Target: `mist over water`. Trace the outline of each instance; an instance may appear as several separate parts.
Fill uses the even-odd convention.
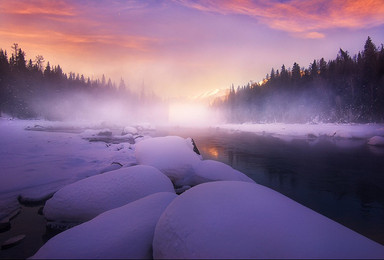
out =
[[[45,94],[30,97],[27,102],[29,109],[33,110],[37,118],[53,121],[65,121],[67,122],[80,121],[92,123],[103,123],[107,125],[127,125],[141,123],[148,123],[152,125],[162,125],[183,126],[200,127],[218,125],[216,124],[224,123],[223,112],[213,109],[206,101],[196,101],[188,99],[166,100],[153,95],[140,95],[133,93],[120,92],[117,90],[109,91],[95,91],[72,89],[56,92],[52,91],[43,93]]]
[[[240,90],[234,95],[229,95],[227,99],[223,101],[217,101],[211,108],[220,113],[222,118],[228,123],[286,123],[290,124],[295,123],[318,123],[341,122],[349,122],[358,117],[351,109],[339,111],[333,108],[335,103],[337,103],[339,99],[337,95],[331,91],[325,91],[320,84],[318,86],[293,92],[285,90],[274,93],[269,90],[265,90],[258,86],[253,88]],[[253,94],[259,90],[260,94]],[[264,91],[270,91],[269,93]]]
[[[29,103],[38,116],[48,120],[61,121],[74,121],[97,122],[103,122],[108,124],[121,125],[127,125],[131,123],[142,122],[150,122],[154,124],[158,124],[168,119],[168,104],[158,98],[150,96],[126,95],[117,92],[107,93],[91,93],[87,91],[69,90],[58,93],[52,93],[30,99]]]

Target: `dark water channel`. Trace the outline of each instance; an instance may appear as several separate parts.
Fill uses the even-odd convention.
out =
[[[226,163],[248,175],[258,183],[271,188],[367,237],[384,245],[384,147],[373,147],[366,144],[366,140],[354,139],[350,140],[327,137],[284,140],[280,138],[268,135],[257,135],[253,133],[227,131],[215,128],[202,130],[177,128],[172,130],[166,129],[158,129],[155,135],[176,135],[193,138],[204,159],[213,159]]]
[[[10,229],[2,232],[0,232],[0,242],[3,242],[10,238],[20,235],[25,235],[24,239],[15,245],[8,248],[1,248],[0,253],[0,259],[24,259],[31,256],[36,253],[39,248],[52,237],[60,232],[46,228],[46,221],[44,217],[39,213],[39,209],[44,205],[21,205],[21,209],[19,214],[17,215],[10,221],[11,227]]]

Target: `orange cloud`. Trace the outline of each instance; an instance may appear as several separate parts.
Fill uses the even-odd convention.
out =
[[[347,0],[343,1],[335,0],[294,0],[281,2],[266,0],[223,0],[219,2],[211,0],[201,1],[175,0],[176,2],[197,10],[215,12],[223,14],[240,14],[253,17],[272,28],[293,33],[299,36],[309,38],[323,38],[325,35],[321,31],[334,28],[348,28],[357,29],[377,26],[384,23],[384,5],[382,0]]]
[[[127,24],[111,23],[110,19],[116,22],[114,12],[119,12],[123,10],[146,7],[142,3],[128,2],[122,5],[112,1],[107,2],[108,6],[100,2],[88,2],[84,5],[78,5],[78,1],[61,1],[39,0],[29,1],[23,0],[21,1],[1,1],[0,4],[0,37],[11,38],[18,42],[23,43],[40,44],[64,48],[69,49],[81,48],[82,45],[86,45],[85,51],[99,47],[99,52],[106,52],[105,48],[124,48],[133,52],[149,52],[151,48],[161,42],[157,37],[149,37],[127,31],[122,32],[118,30],[130,25]],[[101,9],[97,4],[103,4]]]
[[[0,6],[1,13],[15,14],[28,15],[47,15],[68,16],[75,16],[75,10],[72,5],[68,2],[64,1],[37,0],[29,1],[23,0],[21,1],[1,1]]]

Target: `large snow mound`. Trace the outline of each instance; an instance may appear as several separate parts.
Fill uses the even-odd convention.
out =
[[[234,169],[228,165],[218,161],[210,160],[204,160],[194,166],[194,173],[188,181],[188,185],[193,186],[203,183],[213,181],[226,180],[241,181],[250,182],[254,183],[254,181],[250,178],[241,172]]]
[[[102,212],[115,208],[157,192],[174,192],[173,186],[170,180],[156,168],[149,166],[141,165],[123,168],[87,178],[68,185],[56,192],[52,198],[47,201],[44,210],[44,215],[48,220],[61,223],[78,223],[90,220]]]
[[[123,206],[103,213],[91,220],[61,233],[49,240],[32,258],[37,258],[52,259],[56,258],[77,259],[83,258],[90,259],[102,258],[113,259],[119,258],[132,259],[152,259],[152,243],[155,226],[161,214],[167,206],[177,195],[173,193],[162,192],[153,194]]]
[[[194,171],[193,166],[201,162],[201,156],[194,152],[192,141],[190,138],[185,139],[177,136],[167,136],[165,137],[159,137],[151,138],[138,142],[135,146],[135,154],[138,164],[149,165],[157,168],[169,177],[175,185],[180,186],[187,185],[186,180],[190,178]]]
[[[263,258],[267,259],[276,258],[382,258],[384,254],[384,247],[333,221],[317,213],[270,189],[254,183],[234,181],[220,181],[202,184],[194,187],[177,197],[167,208],[161,216],[155,230],[153,245],[154,258]]]

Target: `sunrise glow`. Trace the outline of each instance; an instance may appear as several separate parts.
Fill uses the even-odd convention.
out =
[[[337,1],[313,0],[309,1],[293,0],[288,1],[246,0],[242,1],[224,0],[219,2],[198,0],[148,1],[50,1],[46,0],[30,1],[15,1],[5,0],[0,2],[0,48],[10,50],[11,45],[16,42],[27,54],[27,59],[33,59],[38,55],[43,55],[45,60],[54,65],[60,64],[66,73],[73,71],[94,79],[99,78],[104,74],[116,82],[123,78],[131,90],[138,91],[144,86],[163,98],[190,97],[217,89],[228,89],[232,84],[236,86],[246,84],[251,81],[258,82],[263,79],[273,66],[277,70],[283,63],[288,69],[295,61],[304,67],[311,62],[314,57],[329,59],[333,57],[341,47],[351,53],[358,51],[362,43],[369,35],[378,43],[383,42],[384,6],[381,0],[365,1],[359,0]]]

